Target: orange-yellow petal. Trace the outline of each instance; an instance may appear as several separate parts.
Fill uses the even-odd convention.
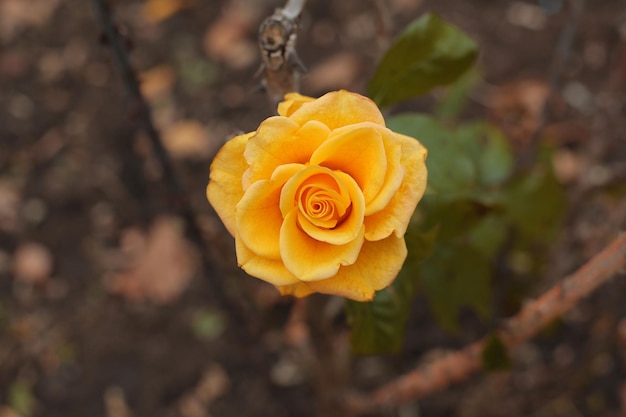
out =
[[[364,240],[364,230],[362,226],[355,240],[343,245],[335,245],[315,240],[302,230],[297,223],[298,209],[294,208],[285,218],[280,233],[280,248],[282,259],[287,269],[300,280],[306,282],[328,278],[336,274],[340,266],[352,264],[357,258]]]
[[[250,137],[254,136],[254,132],[242,135],[234,138],[225,143],[214,159],[211,166],[210,180],[206,190],[207,198],[231,235],[235,236],[235,206],[240,201],[243,196],[242,179],[244,172],[248,169],[248,165],[243,155],[247,143]]]
[[[281,116],[288,117],[301,107],[306,102],[314,101],[315,99],[310,97],[301,95],[297,93],[289,93],[285,95],[285,100],[278,105],[277,113]]]
[[[276,116],[267,119],[260,125],[254,137],[250,139],[243,154],[251,167],[246,173],[244,180],[244,188],[253,182],[262,179],[268,179],[278,166],[290,163],[307,163],[314,150],[327,138],[330,131],[325,125],[316,121],[311,121],[300,127],[286,117]]]
[[[387,169],[387,162],[384,145],[380,134],[376,128],[378,126],[371,123],[359,123],[359,124],[338,129],[332,132],[328,139],[317,148],[311,157],[310,163],[347,173],[358,183],[363,193],[366,204],[378,194],[384,182]]]
[[[277,286],[278,291],[284,296],[287,295],[292,295],[299,298],[303,298],[315,292],[304,282],[300,282],[292,285],[282,286]]]
[[[254,253],[249,249],[245,245],[237,235],[235,239],[236,247],[236,254],[239,265],[244,271],[250,275],[277,286],[284,286],[298,283],[299,281],[292,273],[288,271],[282,261],[259,256]]]
[[[239,237],[248,249],[260,256],[275,259],[280,259],[280,251],[279,242],[280,230],[283,220],[279,205],[281,190],[285,182],[302,168],[302,164],[288,164],[277,167],[270,180],[261,180],[253,183],[247,189],[236,207],[236,225]]]
[[[280,198],[280,209],[284,217],[293,210],[297,210],[296,220],[299,227],[313,239],[335,245],[343,245],[354,240],[361,231],[363,223],[365,206],[363,195],[356,182],[347,174],[340,172],[334,172],[326,168],[313,165],[305,167],[288,180],[283,187]],[[319,218],[315,218],[312,206],[316,206],[323,211]]]
[[[427,171],[425,162],[427,155],[427,150],[416,139],[398,134],[397,135],[402,144],[402,152],[401,163],[405,171],[404,181],[387,206],[382,210],[365,218],[366,233],[365,238],[370,241],[380,240],[394,233],[396,237],[402,237],[405,233],[412,215],[425,190],[427,181]]]
[[[374,242],[365,241],[357,260],[352,266],[342,266],[334,277],[324,280],[316,281],[307,283],[311,290],[322,293],[342,296],[357,301],[369,301],[373,299],[375,291],[381,290],[391,284],[398,274],[407,255],[407,251],[404,239],[392,235],[385,239]]]
[[[378,192],[372,199],[366,201],[366,206],[365,215],[368,216],[382,210],[386,207],[397,192],[405,176],[405,170],[401,163],[402,149],[402,141],[398,139],[396,134],[388,129],[382,127],[378,129],[381,134],[385,150],[385,154],[387,161],[387,169],[383,183]]]
[[[314,120],[322,122],[332,130],[337,128],[362,122],[371,122],[383,126],[385,125],[384,119],[380,111],[374,102],[368,98],[360,95],[343,90],[330,92],[314,101],[303,103],[300,108],[293,113],[290,117],[293,121],[300,125],[304,125],[307,121]]]

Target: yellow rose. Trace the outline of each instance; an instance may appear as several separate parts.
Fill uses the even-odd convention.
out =
[[[278,107],[279,116],[271,117],[262,122],[257,131],[235,137],[224,145],[212,163],[207,196],[228,230],[235,238],[238,263],[249,274],[275,285],[281,293],[302,297],[315,292],[338,295],[359,301],[371,300],[375,292],[391,284],[400,270],[407,255],[404,235],[413,212],[426,187],[427,173],[425,162],[427,151],[417,140],[388,130],[377,106],[368,98],[346,91],[330,92],[317,99],[290,93]]]

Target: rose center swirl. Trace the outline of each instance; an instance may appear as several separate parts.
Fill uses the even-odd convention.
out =
[[[298,208],[300,214],[314,226],[326,229],[331,229],[337,226],[349,214],[351,203],[349,194],[345,188],[330,174],[324,173],[311,176],[301,183],[296,194],[296,200]]]
[[[363,228],[364,214],[365,207],[363,195],[357,184],[352,177],[341,171],[335,171],[319,165],[294,165],[283,170],[290,177],[283,186],[280,193],[280,208],[283,219],[290,219],[295,220],[296,226],[310,237],[316,240],[336,245],[343,245],[349,243],[359,236]],[[299,169],[290,172],[294,167]]]

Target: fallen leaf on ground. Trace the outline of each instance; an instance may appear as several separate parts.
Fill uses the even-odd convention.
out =
[[[20,417],[20,415],[10,407],[2,406],[4,407],[0,407],[0,417]]]
[[[204,51],[209,58],[224,61],[231,67],[236,68],[243,68],[255,61],[257,56],[258,50],[256,44],[248,39],[248,34],[254,31],[257,18],[257,14],[253,8],[244,4],[243,2],[238,2],[225,10],[221,17],[206,30],[203,40]]]
[[[0,230],[8,231],[9,232],[16,231],[19,218],[19,207],[21,200],[20,194],[15,186],[7,182],[0,181]]]
[[[554,153],[552,158],[555,174],[560,183],[565,184],[575,182],[579,177],[582,171],[581,159],[577,154],[570,150],[566,149],[559,149]]]
[[[536,80],[520,80],[495,88],[488,99],[487,105],[496,124],[500,126],[516,146],[522,147],[528,144],[542,122],[543,110],[551,94],[550,87],[544,81]]]
[[[122,238],[122,250],[132,265],[124,271],[108,278],[105,283],[110,291],[133,301],[141,301],[148,300],[160,304],[166,304],[174,302],[188,286],[197,267],[197,257],[191,244],[183,237],[182,226],[177,219],[170,217],[162,217],[156,220],[147,236],[136,229],[127,230]]]
[[[303,81],[309,90],[320,91],[332,90],[338,88],[347,88],[354,83],[359,74],[361,67],[360,60],[356,54],[342,52],[332,56],[312,68],[310,72],[304,76]]]
[[[44,246],[38,243],[33,242],[29,242],[20,245],[15,252],[13,262],[13,271],[15,279],[34,284],[44,282],[49,278],[52,271],[53,263],[53,258],[49,250]]]
[[[230,389],[230,379],[224,369],[219,365],[215,363],[209,366],[205,371],[201,379],[192,392],[184,396],[180,401],[178,405],[180,412],[183,417],[207,417],[211,415],[207,409],[214,400],[223,395]]]
[[[139,76],[141,83],[141,92],[146,99],[151,102],[156,100],[171,92],[173,86],[176,80],[176,75],[173,69],[167,65],[159,65],[141,73]]]
[[[210,155],[212,142],[207,129],[204,125],[197,121],[193,120],[182,120],[171,125],[163,132],[163,142],[168,151],[176,158],[205,158]]]
[[[60,4],[60,0],[0,0],[0,38],[8,42],[20,33],[25,28],[36,26],[41,26],[47,22]]]
[[[143,13],[145,18],[152,23],[158,23],[172,16],[181,10],[190,6],[192,2],[189,0],[147,0],[143,6]]]
[[[124,391],[120,387],[116,386],[112,386],[107,389],[104,394],[104,403],[107,417],[132,417],[132,412],[127,403]]]

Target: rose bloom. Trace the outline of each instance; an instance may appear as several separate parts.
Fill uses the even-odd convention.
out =
[[[315,99],[291,93],[278,106],[278,115],[264,120],[255,132],[238,136],[225,143],[212,163],[207,197],[228,230],[235,238],[238,263],[249,274],[272,284],[282,293],[303,297],[315,292],[337,295],[359,301],[371,301],[375,292],[390,285],[398,274],[407,255],[404,235],[411,217],[426,188],[427,174],[425,163],[427,151],[416,139],[396,133],[386,128],[382,114],[370,99],[347,91],[336,91]]]

